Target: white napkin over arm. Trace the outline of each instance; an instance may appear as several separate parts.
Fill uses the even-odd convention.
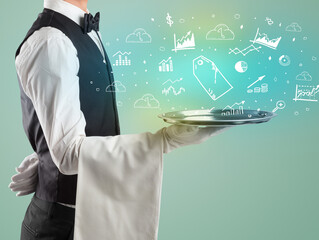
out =
[[[157,240],[159,220],[163,170],[163,153],[168,153],[177,148],[188,145],[201,143],[226,129],[222,127],[214,128],[202,128],[186,126],[172,126],[161,129],[154,134],[148,132],[139,134],[123,135],[112,137],[88,137],[83,140],[79,156],[79,162],[77,196],[75,230],[74,240],[98,239],[113,240]]]
[[[125,239],[136,240],[146,240],[157,239],[162,183],[163,166],[162,137],[163,135],[161,130],[154,134],[148,133],[127,135],[123,135],[112,137],[86,137],[82,143],[79,158],[79,165],[77,195],[75,230],[74,239],[78,240],[91,239],[121,240]]]

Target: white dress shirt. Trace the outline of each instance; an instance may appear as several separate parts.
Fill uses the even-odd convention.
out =
[[[80,110],[78,81],[79,61],[77,55],[77,51],[69,38],[62,32],[56,28],[48,27],[43,27],[33,33],[22,46],[19,54],[16,59],[16,69],[24,91],[33,103],[43,130],[45,136],[52,154],[53,161],[62,173],[71,175],[77,173],[78,152],[79,146],[85,135],[84,129],[86,124],[84,116]],[[79,25],[82,25],[85,11],[67,2],[60,0],[44,0],[44,7],[60,13],[66,16]],[[105,58],[102,46],[96,31],[91,31],[88,34],[96,44],[100,50],[103,57]],[[74,207],[74,205],[62,204],[67,206]]]
[[[115,240],[157,240],[162,180],[163,153],[167,153],[178,147],[201,142],[211,136],[209,131],[198,131],[198,135],[193,129],[175,127],[163,128],[154,134],[148,132],[137,134],[100,137],[87,137],[85,133],[86,122],[83,113],[80,108],[79,89],[79,60],[77,56],[77,51],[68,37],[58,29],[50,27],[43,27],[32,34],[22,46],[15,63],[18,77],[24,92],[31,99],[43,131],[53,161],[61,173],[68,175],[78,174],[74,238],[76,240],[98,239]],[[44,7],[61,13],[80,25],[85,12],[73,5],[61,0],[45,0]],[[101,43],[93,30],[89,35],[98,46],[103,54]]]
[[[32,101],[48,145],[51,156],[53,161],[61,173],[68,175],[78,174],[76,211],[75,222],[75,239],[102,239],[93,234],[105,235],[104,231],[105,222],[113,220],[127,226],[125,231],[119,231],[118,226],[108,230],[109,238],[102,238],[116,240],[118,236],[122,236],[121,240],[128,239],[127,234],[139,236],[141,240],[145,238],[132,227],[143,212],[136,209],[130,201],[142,196],[146,198],[136,202],[138,206],[148,205],[152,211],[146,211],[144,222],[152,226],[153,230],[147,233],[148,236],[157,234],[160,195],[163,145],[163,135],[160,130],[157,134],[145,133],[133,135],[124,135],[112,137],[86,137],[85,130],[86,122],[83,113],[80,108],[79,91],[79,60],[77,56],[77,51],[70,39],[60,30],[50,27],[42,27],[31,35],[22,46],[15,62],[18,78],[25,93]],[[72,4],[59,0],[44,0],[44,7],[61,13],[81,26],[85,12]],[[98,179],[110,187],[117,189],[115,193],[108,192],[108,202],[104,191],[100,189],[99,183],[94,182]],[[88,35],[94,40],[103,55],[102,45],[95,31],[91,31]],[[143,189],[139,189],[145,180],[144,176],[149,180],[153,180],[155,184],[148,184],[144,195]],[[83,166],[79,172],[79,162],[83,162]],[[105,201],[101,207],[97,206],[100,201]],[[118,198],[113,205],[113,197]],[[105,171],[101,174],[97,174],[99,170]],[[106,210],[107,214],[98,216]],[[155,217],[155,221],[148,222]],[[96,222],[99,217],[103,219]],[[91,227],[89,223],[96,224]],[[76,206],[63,204],[72,207]],[[98,165],[98,169],[93,168]],[[88,172],[93,173],[93,177]]]

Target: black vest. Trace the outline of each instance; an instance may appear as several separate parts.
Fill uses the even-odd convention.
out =
[[[20,49],[22,45],[35,31],[48,26],[56,28],[63,32],[72,42],[77,51],[80,65],[78,74],[79,82],[81,110],[85,116],[86,124],[85,130],[86,136],[112,136],[120,134],[119,123],[118,119],[116,101],[114,92],[106,92],[106,88],[114,82],[111,65],[103,46],[103,50],[106,58],[106,63],[99,49],[89,35],[83,33],[82,27],[60,13],[45,8],[34,23],[16,52],[16,58],[20,52]],[[23,127],[33,149],[39,155],[38,176],[39,180],[36,190],[36,196],[41,199],[53,202],[60,202],[68,204],[75,204],[76,194],[77,175],[62,175],[52,160],[46,140],[33,105],[31,101],[24,92],[19,81],[23,119]]]

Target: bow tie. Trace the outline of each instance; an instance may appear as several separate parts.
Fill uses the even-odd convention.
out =
[[[99,30],[99,26],[100,14],[98,11],[93,18],[93,15],[91,13],[87,14],[86,12],[84,15],[84,29],[83,31],[85,34],[91,32],[93,30],[97,31]]]

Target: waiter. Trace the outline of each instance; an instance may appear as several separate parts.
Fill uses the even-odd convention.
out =
[[[114,82],[111,65],[102,43],[99,31],[99,12],[93,17],[87,9],[87,0],[44,0],[44,11],[40,13],[17,50],[15,61],[21,96],[24,129],[35,153],[25,158],[14,177],[10,187],[20,195],[25,195],[35,192],[22,223],[21,239],[80,239],[133,240],[156,239],[158,221],[162,174],[161,155],[181,146],[201,143],[223,128],[200,129],[196,127],[172,126],[163,128],[154,134],[148,132],[134,135],[120,135],[120,131],[115,93],[104,90]]]

